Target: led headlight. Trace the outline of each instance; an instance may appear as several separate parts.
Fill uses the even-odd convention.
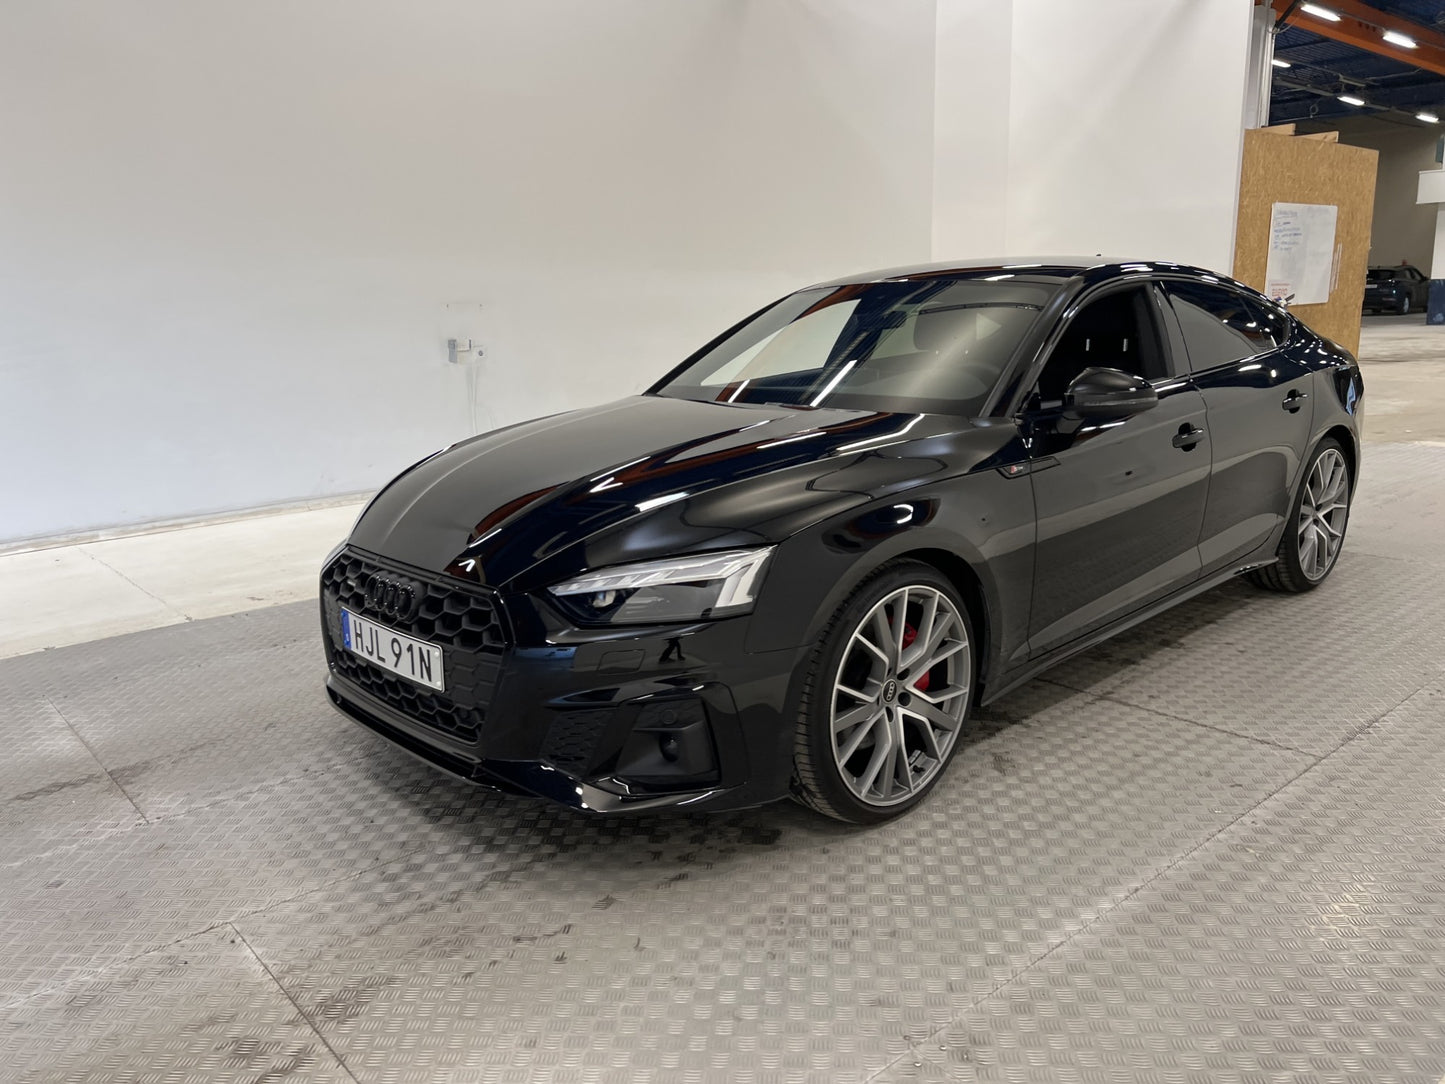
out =
[[[638,563],[597,570],[550,588],[550,592],[570,615],[588,624],[649,624],[713,618],[746,612],[752,608],[758,584],[773,547],[727,551]]]

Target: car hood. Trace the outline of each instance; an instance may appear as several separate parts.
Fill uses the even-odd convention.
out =
[[[456,444],[418,463],[387,485],[364,511],[349,539],[354,546],[416,567],[493,585],[505,585],[526,573],[561,577],[580,569],[680,552],[776,542],[817,519],[941,471],[950,458],[929,444],[972,427],[963,420],[932,415],[711,403],[651,396],[641,396],[502,429]]]

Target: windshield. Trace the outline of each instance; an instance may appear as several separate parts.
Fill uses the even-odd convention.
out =
[[[1396,276],[1395,270],[1391,268],[1370,268],[1367,273],[1367,282],[1388,282],[1393,280]]]
[[[788,296],[749,321],[653,390],[654,394],[695,400],[977,415],[1011,356],[1058,286],[1001,274],[991,281],[975,277],[945,277],[815,288]]]

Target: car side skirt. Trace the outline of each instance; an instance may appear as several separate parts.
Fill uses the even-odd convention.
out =
[[[993,702],[1066,659],[1097,645],[1136,625],[1140,624],[1193,597],[1206,592],[1246,572],[1275,564],[1278,559],[1272,556],[1267,559],[1253,561],[1221,571],[1193,583],[1105,627],[1027,663],[995,683],[985,686],[980,692],[980,705]]]

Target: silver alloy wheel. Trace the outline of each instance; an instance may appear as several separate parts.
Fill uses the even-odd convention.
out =
[[[1299,509],[1297,535],[1300,566],[1305,576],[1312,582],[1318,582],[1328,573],[1338,554],[1342,544],[1348,510],[1348,469],[1342,453],[1334,448],[1327,448],[1315,462],[1306,483]]]
[[[916,585],[900,588],[879,601],[862,619],[847,643],[835,679],[830,717],[833,754],[841,779],[854,796],[870,806],[885,807],[904,802],[932,781],[944,765],[966,715],[971,674],[970,648],[965,623],[952,601],[934,587]]]

